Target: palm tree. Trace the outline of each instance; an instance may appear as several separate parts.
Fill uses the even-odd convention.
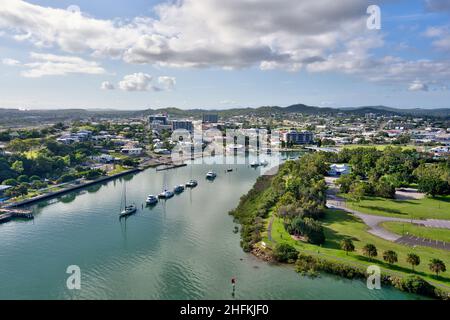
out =
[[[348,252],[352,252],[355,251],[355,247],[352,240],[348,238],[342,240],[340,245],[342,250],[346,251],[346,255],[348,255]]]
[[[366,244],[363,248],[363,254],[368,257],[371,258],[373,258],[377,256],[378,255],[376,246],[372,244]]]
[[[437,276],[438,276],[440,272],[444,272],[446,271],[446,267],[443,261],[442,261],[438,259],[432,259],[431,261],[430,259],[429,267],[430,271],[435,272]]]
[[[406,260],[408,264],[411,264],[412,266],[413,272],[415,267],[416,266],[420,265],[421,260],[420,259],[420,258],[417,254],[411,253],[409,253]]]
[[[397,262],[398,262],[398,257],[396,252],[391,250],[390,250],[383,252],[383,257],[384,261],[388,262],[389,264],[393,264]]]

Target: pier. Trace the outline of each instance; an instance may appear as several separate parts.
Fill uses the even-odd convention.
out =
[[[26,219],[30,220],[34,219],[34,217],[32,211],[28,210],[11,209],[1,208],[0,209],[0,224],[4,223],[16,218],[19,219]]]
[[[172,165],[167,165],[162,167],[156,168],[156,171],[164,171],[178,168],[182,167],[186,167],[188,165],[186,164],[174,164]]]

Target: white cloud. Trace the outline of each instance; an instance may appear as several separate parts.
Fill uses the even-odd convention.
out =
[[[161,76],[159,77],[158,78],[158,82],[162,87],[162,89],[169,91],[174,89],[174,88],[176,84],[176,79],[175,77]]]
[[[35,53],[31,53],[30,57],[33,62],[24,63],[23,66],[28,69],[21,73],[23,77],[33,78],[37,78],[45,76],[61,76],[69,74],[104,74],[105,70],[96,62],[88,61],[78,57],[72,56],[64,56],[49,54]]]
[[[5,65],[10,66],[20,66],[21,64],[21,62],[17,60],[8,58],[4,58],[6,59],[2,59],[2,63]]]
[[[150,75],[143,73],[133,73],[135,74],[126,75],[123,79],[123,80],[119,82],[119,88],[124,91],[147,91],[151,89],[152,89],[151,83],[153,79],[154,78]]]
[[[112,83],[108,81],[104,81],[103,83],[102,81],[101,88],[103,90],[114,90],[115,88],[114,84],[112,84]]]
[[[257,66],[263,70],[279,69],[294,71],[305,69],[311,72],[335,71],[353,75],[376,82],[400,82],[404,85],[412,83],[416,79],[422,79],[428,83],[432,80],[446,82],[450,77],[450,62],[445,60],[407,60],[389,56],[373,56],[374,49],[385,45],[381,33],[367,30],[366,25],[367,0],[226,0],[194,0],[172,1],[157,6],[155,18],[138,16],[130,21],[97,19],[80,12],[39,6],[19,0],[3,1],[0,13],[0,31],[5,31],[18,41],[28,41],[38,47],[55,47],[66,52],[87,53],[97,57],[121,58],[127,63],[182,67],[238,69]],[[431,30],[429,36],[435,38],[434,45],[440,48],[450,48],[450,36]],[[123,79],[123,90],[142,90],[137,82]],[[428,0],[427,9],[445,8],[442,1]],[[156,85],[144,89],[159,90]],[[168,79],[162,87],[172,85]],[[386,1],[380,0],[379,5]]]
[[[173,90],[176,84],[176,78],[167,76],[160,76],[156,79],[152,76],[148,74],[140,72],[124,76],[123,80],[119,82],[118,86],[121,90],[126,91],[168,91]],[[155,81],[158,85],[154,84]]]
[[[81,12],[44,7],[17,0],[8,0],[2,7],[0,14],[0,29],[8,30],[17,41],[28,41],[39,47],[55,47],[71,53],[88,52],[97,56],[122,57],[126,62],[192,67],[207,67],[216,66],[228,69],[248,67],[258,65],[263,61],[289,70],[297,70],[310,61],[318,58],[337,47],[341,43],[364,31],[366,0],[343,0],[338,2],[331,0],[300,1],[296,0],[226,0],[205,0],[201,1],[185,0],[180,2],[163,4],[156,7],[157,18],[137,17],[130,22],[97,19],[87,16]]]
[[[236,101],[232,100],[223,100],[219,102],[220,104],[225,105],[232,105],[236,104]]]
[[[425,83],[424,83],[419,80],[416,80],[412,82],[409,87],[409,91],[427,91],[429,90],[429,86]]]
[[[446,51],[450,51],[450,26],[433,26],[435,27],[430,27],[426,30],[424,34],[425,36],[430,38],[435,39],[432,44],[438,49]]]

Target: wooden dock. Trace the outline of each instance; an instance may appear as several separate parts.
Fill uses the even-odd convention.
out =
[[[188,165],[186,164],[175,164],[171,165],[168,165],[156,168],[156,171],[164,171],[178,168],[182,167],[186,167]]]
[[[4,208],[0,208],[0,224],[4,223],[16,218],[19,219],[26,219],[30,220],[34,219],[33,212],[29,210],[9,209]]]

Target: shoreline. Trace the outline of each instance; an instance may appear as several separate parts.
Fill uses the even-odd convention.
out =
[[[17,208],[33,204],[42,201],[54,198],[67,193],[101,183],[110,181],[123,176],[143,171],[146,169],[144,168],[136,168],[128,170],[109,176],[105,176],[98,179],[82,183],[78,185],[72,185],[69,187],[59,190],[60,191],[51,192],[31,198],[24,200],[11,203],[4,206],[5,209]]]

